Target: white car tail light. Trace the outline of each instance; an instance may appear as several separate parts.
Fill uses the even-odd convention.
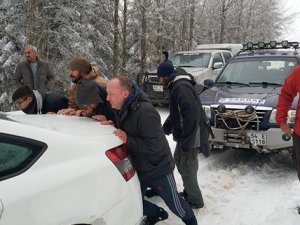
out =
[[[107,151],[106,152],[107,157],[112,161],[122,175],[125,180],[125,181],[129,181],[134,175],[135,174],[135,170],[132,165],[130,160],[130,156],[128,150],[125,145],[121,145],[119,146],[114,148]]]

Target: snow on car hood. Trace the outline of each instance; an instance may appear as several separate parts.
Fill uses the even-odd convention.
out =
[[[111,126],[107,125],[102,125],[97,121],[93,119],[83,117],[69,116],[52,114],[34,115],[29,115],[18,113],[12,112],[4,113],[8,119],[24,124],[50,130],[72,135],[77,136],[94,137],[106,135],[111,135],[115,128]]]

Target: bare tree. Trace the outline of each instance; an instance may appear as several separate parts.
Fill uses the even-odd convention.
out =
[[[116,75],[118,72],[118,66],[119,68],[118,61],[118,45],[119,37],[118,39],[119,33],[119,17],[118,13],[119,5],[119,0],[114,0],[114,33],[113,50],[113,63],[112,61],[113,69],[113,75]]]

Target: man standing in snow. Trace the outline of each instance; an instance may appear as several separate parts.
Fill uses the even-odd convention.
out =
[[[107,99],[111,104],[112,108],[116,110],[115,115],[114,124],[118,129],[113,132],[127,147],[132,157],[133,163],[139,177],[143,199],[143,212],[146,217],[145,225],[153,225],[160,221],[168,218],[168,213],[162,208],[144,199],[144,195],[148,186],[154,189],[165,202],[173,213],[180,217],[186,225],[197,225],[197,220],[189,204],[178,194],[173,174],[174,167],[175,167],[168,142],[164,134],[161,124],[160,116],[151,103],[144,95],[137,86],[132,83],[127,76],[117,76],[108,82],[107,87]]]
[[[198,156],[199,148],[203,144],[208,157],[208,151],[207,147],[208,135],[206,135],[206,139],[201,139],[201,135],[203,135],[207,127],[200,125],[202,118],[205,118],[204,111],[200,109],[201,105],[194,89],[196,83],[192,75],[188,74],[184,69],[178,67],[174,70],[173,63],[166,59],[166,60],[159,65],[157,71],[157,75],[159,78],[161,83],[168,86],[169,92],[169,106],[170,114],[164,125],[164,130],[166,134],[172,133],[174,139],[177,143],[174,153],[174,157],[177,168],[182,177],[184,189],[182,194],[190,205],[195,209],[204,207],[203,199],[197,179],[198,163]]]
[[[294,99],[300,92],[300,65],[297,65],[287,77],[281,89],[281,93],[280,93],[277,105],[276,120],[277,123],[280,127],[283,132],[289,136],[292,136],[293,140],[293,156],[294,162],[296,167],[299,180],[300,180],[300,121],[299,114],[300,100],[298,100],[295,119],[294,126],[294,131],[292,131],[287,121],[288,112],[292,104]]]
[[[45,92],[50,91],[52,86],[54,82],[54,76],[47,62],[40,59],[37,55],[37,48],[31,45],[25,46],[24,52],[26,59],[18,64],[15,71],[14,75],[12,79],[15,86],[18,87],[26,85],[35,90],[39,89]]]

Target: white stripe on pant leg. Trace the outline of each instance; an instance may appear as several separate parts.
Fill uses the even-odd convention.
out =
[[[167,175],[167,178],[171,188],[172,196],[173,194],[173,199],[175,200],[174,204],[176,209],[177,209],[178,212],[182,219],[186,214],[186,211],[183,209],[179,199],[176,187],[176,184],[173,176],[171,175]]]

